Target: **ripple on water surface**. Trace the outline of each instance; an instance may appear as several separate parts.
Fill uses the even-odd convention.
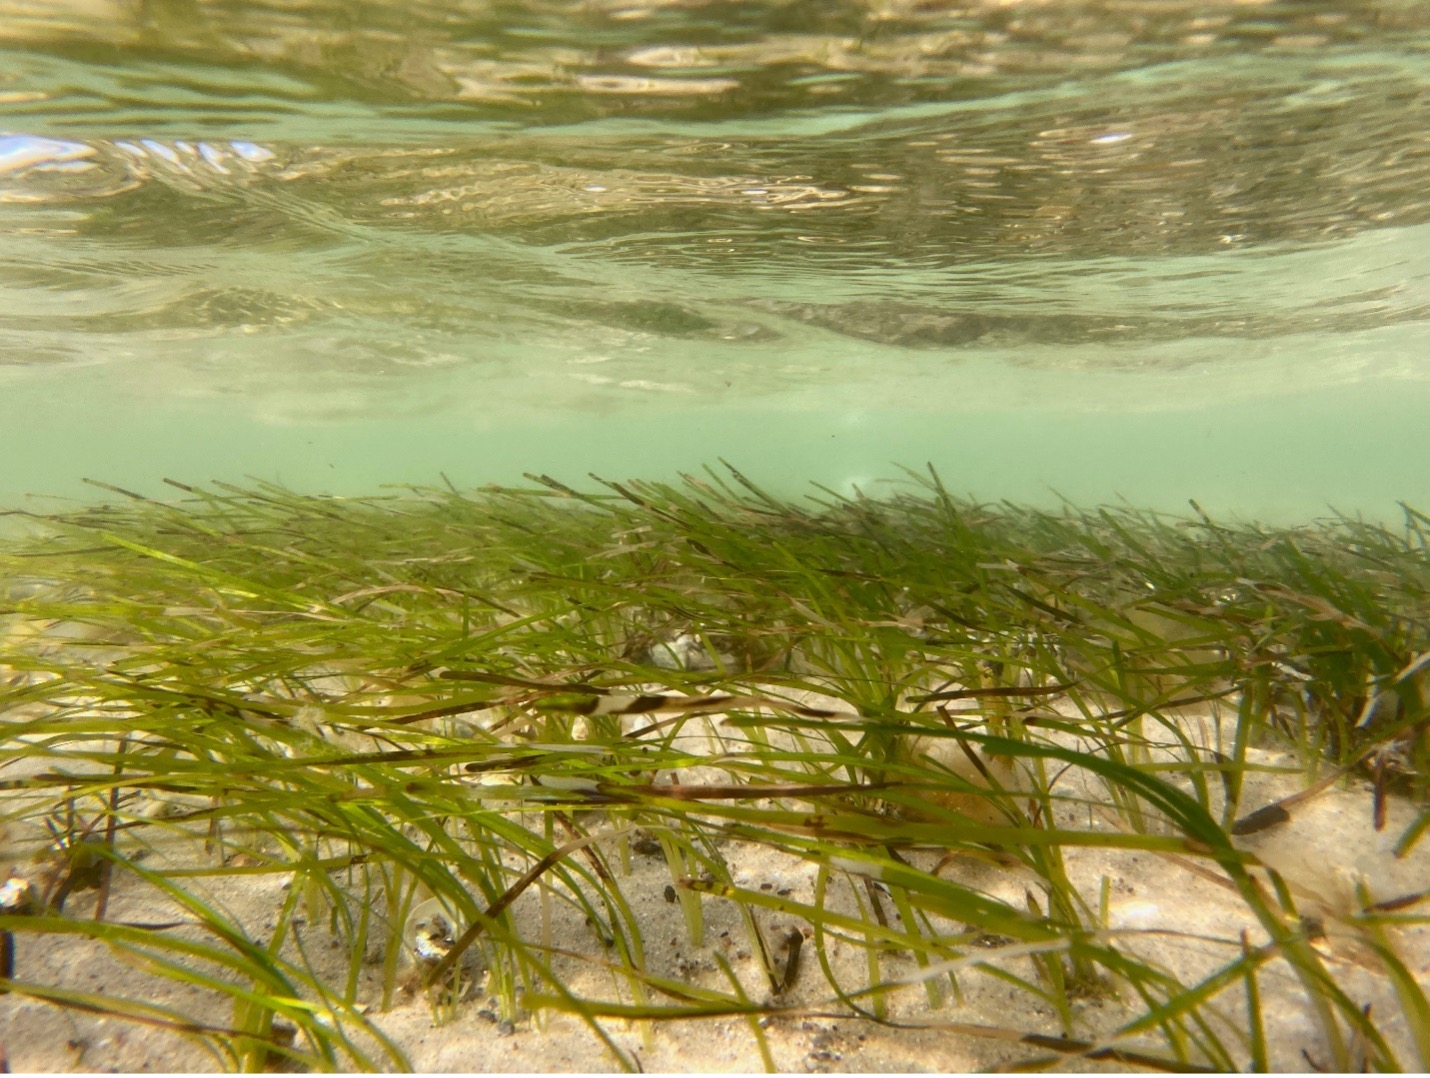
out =
[[[0,4],[6,134],[0,137],[0,360],[12,381],[55,370],[117,368],[149,398],[221,397],[250,415],[374,421],[403,410],[593,413],[690,406],[819,408],[845,415],[852,401],[949,411],[1058,394],[1070,410],[1204,407],[1274,395],[1294,380],[1327,388],[1356,382],[1421,383],[1430,286],[1430,155],[1424,151],[1429,8],[1397,3],[971,3],[954,6],[887,0],[786,3],[260,3],[132,8],[97,0]]]

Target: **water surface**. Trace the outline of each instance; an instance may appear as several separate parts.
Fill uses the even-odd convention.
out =
[[[863,483],[931,459],[952,487],[987,497],[1201,503],[1257,516],[1306,515],[1328,506],[1388,514],[1397,498],[1430,505],[1430,329],[1430,6],[1393,0],[1357,3],[712,0],[388,3],[0,0],[0,415],[8,432],[0,495],[79,493],[82,475],[151,490],[161,478],[275,478],[303,488],[358,492],[382,482],[509,479],[525,470],[658,476],[724,456],[775,485]]]

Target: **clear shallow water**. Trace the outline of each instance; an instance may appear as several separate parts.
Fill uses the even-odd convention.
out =
[[[1430,502],[1430,5],[1410,2],[1325,3],[838,2],[215,3],[0,0],[0,418],[7,429],[0,498],[79,493],[82,475],[152,491],[160,478],[276,478],[304,489],[356,493],[382,482],[501,481],[525,470],[663,476],[723,456],[775,486],[862,483],[932,459],[953,488],[992,498],[1106,500],[1175,507],[1193,496],[1209,507],[1272,518],[1338,508],[1388,515],[1397,499]]]

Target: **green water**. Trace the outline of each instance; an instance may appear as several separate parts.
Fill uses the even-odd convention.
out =
[[[511,480],[523,471],[661,477],[725,457],[772,486],[796,490],[807,480],[873,489],[901,463],[935,462],[951,488],[985,498],[1107,500],[1285,518],[1336,508],[1381,516],[1430,494],[1430,5],[1402,0],[1357,3],[661,0],[217,3],[200,0],[0,0],[0,505],[37,495],[94,496],[83,476],[155,492],[163,479],[275,479],[304,490],[355,493],[386,483]]]

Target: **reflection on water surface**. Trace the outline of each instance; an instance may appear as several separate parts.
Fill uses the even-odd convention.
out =
[[[1068,408],[1141,408],[1222,401],[1278,392],[1293,377],[1318,385],[1421,378],[1430,285],[1430,6],[1398,2],[789,0],[366,3],[0,0],[0,359],[17,379],[39,370],[114,367],[152,396],[227,397],[254,415],[337,418],[469,406],[479,384],[483,410],[603,410],[651,399],[741,407],[776,399],[841,408],[852,398],[934,410],[1020,395],[1015,371],[1129,373],[1126,392],[1068,386]]]

